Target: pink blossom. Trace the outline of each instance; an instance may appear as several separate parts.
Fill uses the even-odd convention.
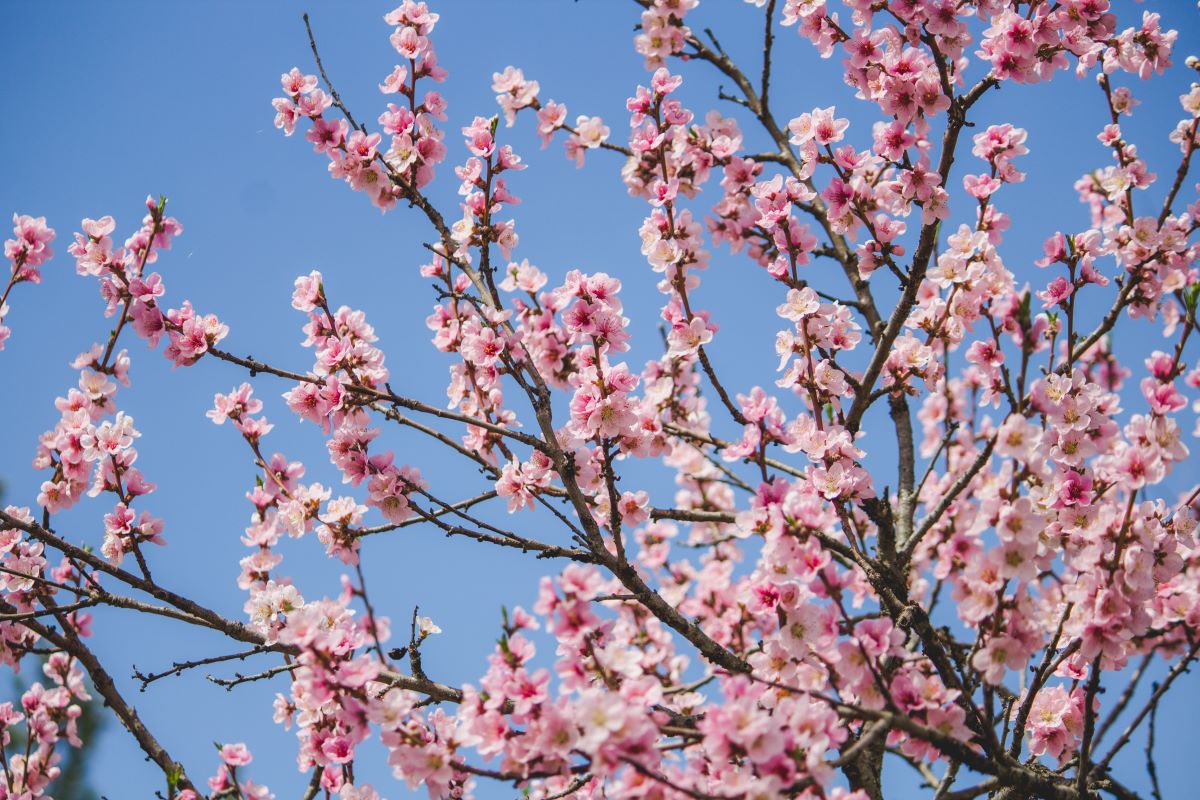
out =
[[[701,317],[694,317],[690,320],[682,321],[674,326],[668,336],[669,354],[675,356],[687,355],[695,352],[699,348],[712,341],[713,331]]]
[[[220,749],[220,757],[225,764],[231,767],[238,767],[248,765],[252,760],[252,755],[244,743],[237,743],[235,744],[225,744]]]

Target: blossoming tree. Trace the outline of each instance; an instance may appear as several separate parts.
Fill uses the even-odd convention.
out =
[[[851,0],[749,0],[762,26],[762,62],[739,67],[712,33],[688,26],[698,0],[644,0],[634,45],[647,64],[646,85],[631,87],[627,138],[595,116],[572,115],[514,66],[492,76],[501,115],[476,117],[450,140],[433,37],[439,14],[411,0],[385,16],[400,63],[382,79],[378,119],[356,116],[335,91],[309,32],[317,75],[291,68],[274,103],[276,127],[303,134],[331,173],[382,210],[421,215],[429,224],[429,259],[418,271],[439,297],[427,324],[449,364],[448,405],[396,393],[373,327],[319,271],[297,277],[292,298],[314,357],[311,366],[256,361],[217,315],[172,297],[158,268],[182,227],[159,197],[122,245],[114,218],[85,219],[67,249],[80,275],[96,279],[113,330],[75,360],[79,384],[54,401],[62,418],[39,438],[33,465],[44,477],[40,493],[0,511],[0,658],[13,669],[40,657],[44,679],[0,709],[2,798],[47,797],[64,747],[77,747],[80,706],[94,691],[164,774],[167,798],[271,796],[252,776],[247,747],[228,742],[207,781],[168,753],[91,648],[91,607],[108,606],[222,633],[237,650],[137,675],[143,686],[203,665],[255,658],[262,671],[225,681],[276,680],[275,721],[296,731],[299,768],[312,775],[307,795],[372,800],[388,789],[355,779],[361,744],[378,739],[396,778],[437,798],[469,796],[487,782],[510,783],[543,800],[568,797],[884,799],[883,763],[911,764],[936,799],[1139,797],[1112,760],[1148,728],[1147,768],[1156,796],[1152,721],[1159,703],[1200,652],[1199,488],[1168,492],[1170,474],[1195,475],[1179,414],[1200,400],[1200,369],[1188,368],[1197,321],[1199,203],[1187,177],[1200,126],[1200,84],[1182,97],[1173,163],[1147,164],[1120,127],[1138,103],[1131,85],[1168,69],[1176,36],[1152,13],[1121,21],[1107,0]],[[182,367],[219,359],[278,385],[291,412],[321,429],[344,489],[304,481],[305,465],[285,458],[249,382],[216,396],[209,418],[242,442],[257,472],[239,580],[246,617],[232,620],[153,577],[168,526],[139,501],[170,475],[144,475],[137,465],[135,421],[119,407],[137,338]],[[420,648],[437,626],[414,613],[399,637],[368,591],[370,537],[417,524],[556,564],[531,605],[504,612],[497,646],[474,684],[452,687],[425,673]],[[510,182],[527,165],[504,139],[500,119],[562,142],[571,160],[610,160],[647,211],[639,233],[647,268],[636,289],[662,293],[660,358],[631,366],[622,282],[603,272],[537,269],[520,255]],[[1092,82],[1111,122],[1096,134],[1112,157],[1074,185],[1091,216],[1086,230],[1047,231],[1038,284],[1020,283],[1005,258],[1005,186],[1025,180],[1026,132],[1010,124],[976,126],[972,112],[1069,71]],[[779,371],[751,389],[721,381],[722,340],[700,279],[715,246],[743,255],[777,293]],[[789,28],[844,65],[845,80],[878,121],[855,130],[834,106],[783,110],[770,104],[774,38]],[[30,303],[56,236],[44,219],[19,215],[4,251],[12,270],[0,303]],[[389,428],[414,430],[482,475],[479,492],[434,485],[388,449]],[[341,596],[315,600],[283,567],[284,552],[314,537],[343,577]],[[719,74],[737,119],[710,110],[701,123],[677,95],[684,60],[691,80]],[[631,482],[634,462],[657,465],[677,487],[669,503]],[[61,530],[55,515],[81,502],[97,508],[96,530]],[[1109,337],[1128,328],[1148,342],[1136,362],[1119,363]],[[437,208],[426,190],[434,180],[459,182],[460,210]],[[772,143],[765,153],[744,148],[746,122]],[[1138,683],[1156,661],[1167,671],[1147,696]]]

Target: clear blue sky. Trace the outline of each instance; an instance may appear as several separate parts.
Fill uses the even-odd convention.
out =
[[[362,308],[380,336],[397,391],[441,404],[448,361],[431,348],[424,320],[435,299],[416,271],[431,235],[418,216],[399,209],[383,217],[362,197],[326,177],[325,164],[298,135],[289,141],[273,128],[269,100],[279,93],[278,75],[294,65],[313,72],[300,13],[311,11],[326,67],[356,116],[372,122],[383,104],[375,87],[396,63],[382,18],[389,3],[11,3],[0,6],[0,74],[5,74],[8,122],[0,130],[0,213],[45,214],[60,236],[43,285],[17,287],[6,322],[14,331],[3,355],[1,476],[7,502],[31,506],[41,479],[28,468],[38,435],[56,420],[52,400],[75,383],[69,360],[108,333],[93,280],[78,278],[65,248],[81,218],[113,214],[122,238],[138,224],[147,193],[165,194],[186,232],[158,264],[173,304],[186,297],[230,324],[229,349],[301,370],[312,362],[300,345],[303,317],[288,306],[292,279],[321,268],[332,301]],[[215,361],[179,371],[131,339],[134,387],[119,396],[142,432],[139,465],[160,488],[144,505],[165,518],[169,548],[152,553],[156,578],[238,618],[245,597],[234,585],[254,470],[239,436],[204,419],[213,395],[247,379],[238,369]],[[630,42],[639,9],[616,0],[442,0],[435,43],[448,80],[450,154],[433,194],[443,210],[457,207],[452,167],[465,157],[456,130],[477,114],[494,114],[491,73],[513,63],[574,114],[600,114],[620,140],[628,123],[623,101],[646,76]],[[512,180],[521,243],[517,252],[557,279],[568,269],[603,270],[622,278],[635,338],[632,365],[656,356],[658,296],[635,235],[646,205],[625,195],[612,154],[595,154],[581,172],[563,158],[558,144],[541,154],[528,117],[503,135],[533,167]],[[364,561],[376,603],[400,628],[416,603],[446,630],[426,647],[425,667],[438,680],[454,683],[476,679],[492,646],[501,603],[532,604],[538,577],[552,565],[445,539],[433,530],[412,529],[368,542]],[[1096,86],[1064,74],[1050,86],[1005,88],[977,106],[981,125],[1008,120],[1029,130],[1028,183],[1004,189],[999,203],[1014,219],[1002,255],[1021,278],[1038,279],[1030,265],[1047,234],[1088,225],[1071,185],[1083,172],[1109,162],[1094,136],[1106,119]],[[211,740],[248,742],[256,756],[249,774],[283,797],[296,796],[305,780],[294,768],[295,738],[270,722],[270,697],[285,684],[244,686],[230,695],[206,682],[201,671],[155,685],[138,698],[144,719],[197,780],[214,766]],[[699,294],[723,328],[713,353],[729,385],[743,391],[774,380],[775,291],[760,270],[718,251]],[[176,625],[101,612],[96,622],[98,652],[117,677],[235,648]],[[818,61],[806,43],[787,30],[780,35],[772,100],[781,118],[835,102],[855,122],[850,139],[865,147],[872,117],[844,89],[835,63]],[[1172,170],[1177,151],[1166,139],[1190,78],[1179,66],[1164,78],[1133,88],[1145,103],[1123,128],[1160,174]],[[163,783],[124,732],[111,724],[94,759],[94,784],[112,799],[148,796]],[[278,396],[288,386],[260,376],[255,385],[277,427],[264,447],[307,462],[309,479],[340,486],[315,428],[293,422]],[[1160,714],[1159,761],[1167,796],[1187,797],[1197,691],[1187,686]],[[418,465],[447,496],[467,497],[487,487],[474,471],[406,433],[387,432],[399,460]],[[756,64],[759,11],[735,0],[715,0],[698,12],[735,56]],[[310,538],[285,549],[285,566],[310,598],[338,592],[338,573]],[[1147,8],[1159,8],[1181,33],[1176,62],[1197,49],[1200,31],[1192,1],[1118,2],[1130,24]],[[71,539],[99,545],[100,505],[86,502],[56,523]],[[698,65],[686,69],[685,99],[699,114],[716,105],[714,76]],[[646,483],[661,504],[670,502],[670,485],[659,476]],[[367,771],[392,798],[406,795],[377,769]],[[1140,745],[1129,749],[1127,775],[1140,772]],[[510,788],[480,792],[484,797],[511,797]]]

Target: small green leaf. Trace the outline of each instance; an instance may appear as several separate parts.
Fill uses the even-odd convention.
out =
[[[1188,315],[1194,318],[1197,310],[1198,299],[1200,299],[1200,282],[1187,286],[1183,291],[1183,302]]]

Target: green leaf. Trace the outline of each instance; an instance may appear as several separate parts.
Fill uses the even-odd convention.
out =
[[[1196,314],[1198,299],[1200,299],[1200,283],[1195,283],[1182,290],[1183,302],[1188,315],[1194,319]]]

